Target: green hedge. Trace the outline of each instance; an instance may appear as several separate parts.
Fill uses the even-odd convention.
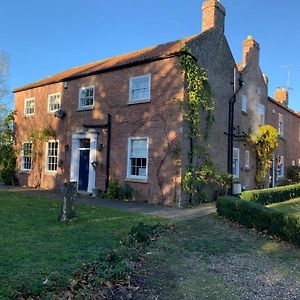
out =
[[[300,197],[300,184],[294,184],[296,185],[292,185],[272,188],[259,190],[245,191],[241,193],[240,197],[243,201],[244,200],[255,202],[265,205],[272,203],[282,202],[299,197]]]
[[[261,231],[265,231],[269,234],[278,236],[284,240],[292,242],[298,246],[300,246],[300,219],[266,207],[258,203],[251,202],[242,200],[235,197],[226,196],[217,198],[217,210],[219,214],[233,221],[238,222],[243,225],[250,228],[255,228]]]

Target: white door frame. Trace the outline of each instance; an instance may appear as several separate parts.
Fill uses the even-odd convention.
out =
[[[70,181],[74,181],[78,183],[79,181],[79,170],[80,150],[79,152],[80,144],[80,139],[90,139],[90,147],[89,168],[89,173],[88,186],[87,191],[92,194],[92,190],[95,188],[96,178],[96,173],[95,169],[92,165],[92,162],[96,161],[97,142],[98,138],[98,132],[84,132],[76,133],[72,134],[71,158],[70,175]]]

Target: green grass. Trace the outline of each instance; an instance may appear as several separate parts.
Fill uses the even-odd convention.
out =
[[[76,205],[76,219],[66,224],[62,224],[58,220],[61,204],[57,201],[23,195],[16,193],[0,192],[0,239],[1,243],[0,252],[0,300],[12,297],[16,290],[23,286],[37,294],[41,293],[43,288],[43,282],[47,279],[59,286],[66,286],[71,274],[85,263],[94,262],[102,251],[108,251],[115,247],[135,222],[146,220],[156,222],[157,218],[105,208],[98,208],[82,205]]]
[[[286,214],[296,216],[294,217],[300,218],[300,198],[296,198],[298,199],[294,199],[284,202],[277,203],[266,206],[276,210],[277,210]]]
[[[259,295],[263,299],[262,293],[266,290],[263,286],[258,287],[256,279],[260,276],[267,281],[270,274],[276,274],[277,278],[285,278],[282,283],[289,282],[297,288],[300,282],[300,251],[291,245],[273,240],[241,227],[232,226],[230,222],[225,221],[215,216],[208,216],[183,222],[176,224],[176,231],[160,239],[148,252],[148,257],[145,269],[140,274],[146,273],[146,288],[153,289],[160,295],[160,299],[184,300],[201,299],[253,299]],[[273,284],[281,284],[281,279]]]

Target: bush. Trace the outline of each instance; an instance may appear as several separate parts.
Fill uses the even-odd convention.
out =
[[[217,212],[221,215],[232,221],[238,222],[243,225],[249,228],[255,228],[261,231],[267,231],[268,234],[275,235],[287,241],[293,242],[295,245],[300,246],[300,219],[266,207],[258,203],[251,202],[242,200],[235,197],[226,196],[217,198]]]
[[[109,199],[119,199],[120,193],[120,188],[118,180],[116,178],[112,178],[109,183],[108,188],[105,194],[105,197]]]
[[[293,184],[300,183],[300,166],[290,166],[287,168],[286,175],[287,181],[291,184]]]
[[[132,200],[133,198],[134,190],[129,184],[125,183],[125,184],[120,186],[119,192],[119,196],[121,199],[128,200]]]
[[[271,188],[259,190],[245,191],[241,193],[240,198],[243,200],[251,201],[252,202],[256,202],[264,205],[274,203],[287,201],[295,198],[300,197],[300,184],[295,184],[297,185],[293,185]]]

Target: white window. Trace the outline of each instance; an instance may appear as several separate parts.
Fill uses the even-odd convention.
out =
[[[25,99],[24,111],[24,115],[26,116],[33,115],[35,110],[35,98],[27,98],[29,99]]]
[[[51,172],[55,172],[57,171],[58,163],[58,141],[51,141],[47,142],[47,152],[46,161],[46,171]]]
[[[48,112],[54,112],[60,109],[61,99],[61,93],[54,93],[56,94],[52,94],[48,95]]]
[[[280,154],[277,158],[277,174],[278,178],[282,179],[283,177],[284,179],[284,156],[280,156]]]
[[[283,114],[279,113],[278,118],[278,132],[280,136],[283,136],[284,134],[284,125],[283,118]]]
[[[247,150],[245,152],[245,168],[250,168],[250,152],[251,151]]]
[[[259,125],[265,125],[265,106],[262,104],[258,104],[258,121]]]
[[[242,97],[242,112],[247,112],[247,97],[248,96],[244,95]]]
[[[146,101],[145,102],[150,100],[151,80],[151,75],[149,74],[137,77],[130,78],[129,89],[129,102],[135,103],[134,102]]]
[[[240,152],[239,148],[233,148],[233,174],[232,172],[233,178],[239,178],[240,161]]]
[[[129,138],[128,143],[128,158],[127,177],[130,178],[143,179],[147,180],[148,168],[148,138]]]
[[[32,167],[32,142],[24,142],[22,145],[22,150],[21,167],[21,171],[30,171]]]
[[[79,93],[79,109],[92,108],[93,108],[94,104],[94,98],[95,90],[94,86],[89,86],[91,87],[86,87],[80,88]]]

